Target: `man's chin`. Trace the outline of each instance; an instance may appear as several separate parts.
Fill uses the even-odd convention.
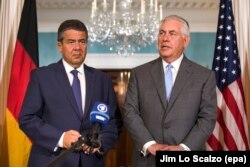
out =
[[[162,58],[165,58],[170,57],[170,54],[169,54],[164,53],[160,54]]]
[[[76,65],[81,65],[84,60],[85,59],[80,58],[78,59],[74,59],[73,64]]]

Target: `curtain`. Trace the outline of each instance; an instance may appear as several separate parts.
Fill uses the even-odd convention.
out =
[[[245,94],[246,106],[247,115],[248,123],[249,130],[250,128],[250,102],[249,104],[250,98],[250,48],[250,1],[248,0],[232,0],[233,9],[234,13],[235,21],[235,26],[236,30],[238,47],[239,51],[239,55],[241,63],[242,77],[243,86]]]
[[[0,66],[0,160],[1,164],[4,164],[7,160],[3,158],[5,153],[3,150],[7,143],[3,143],[5,120],[7,96],[9,84],[9,80],[12,61],[15,46],[18,30],[24,0],[3,0],[5,1],[1,1],[0,12]]]

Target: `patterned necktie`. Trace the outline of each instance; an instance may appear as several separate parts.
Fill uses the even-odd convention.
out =
[[[76,70],[72,70],[71,72],[73,75],[73,79],[72,88],[77,104],[80,114],[81,118],[83,114],[82,109],[82,104],[81,91],[80,82],[78,76],[78,71]]]
[[[170,64],[169,63],[166,67],[165,77],[165,81],[166,95],[168,102],[170,98],[173,85],[173,78],[171,69],[174,67]]]

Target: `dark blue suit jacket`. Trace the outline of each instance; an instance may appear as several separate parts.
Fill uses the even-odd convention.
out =
[[[109,105],[110,111],[110,122],[102,128],[101,135],[101,143],[105,153],[106,152],[113,148],[117,139],[121,125],[121,121],[113,86],[111,79],[104,73],[88,66],[84,64],[84,70],[86,78],[86,101],[83,119],[80,118],[77,108],[77,105],[65,70],[62,61],[60,61],[46,67],[42,67],[32,71],[30,80],[19,118],[20,127],[32,141],[32,147],[29,160],[29,167],[42,167],[62,152],[63,149],[54,150],[63,132],[67,131],[71,129],[79,131],[82,135],[90,132],[93,126],[90,121],[89,116],[93,106],[96,101],[103,102]],[[95,155],[86,155],[82,153],[75,153],[75,152],[68,155],[65,160],[58,163],[57,167],[78,167],[80,162],[82,167],[91,166],[104,166],[103,158]]]

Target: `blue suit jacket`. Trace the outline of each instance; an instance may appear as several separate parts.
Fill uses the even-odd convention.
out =
[[[90,132],[93,126],[90,121],[89,116],[93,106],[96,101],[103,102],[109,105],[110,111],[110,120],[108,124],[102,128],[101,135],[101,143],[105,153],[114,146],[118,136],[121,125],[121,121],[113,86],[111,79],[104,73],[88,66],[84,65],[86,80],[86,96],[85,109],[83,119],[80,117],[77,109],[77,105],[65,70],[61,60],[46,67],[42,67],[32,71],[30,80],[19,118],[20,127],[30,138],[32,142],[32,147],[29,160],[29,167],[40,167],[44,166],[64,150],[59,148],[56,152],[54,150],[63,132],[71,129],[76,130],[83,134]],[[62,161],[56,166],[61,167],[78,167],[79,163],[83,166],[104,166],[103,158],[92,155],[93,156],[86,155],[81,152],[76,154],[75,152],[68,155],[65,160]]]

